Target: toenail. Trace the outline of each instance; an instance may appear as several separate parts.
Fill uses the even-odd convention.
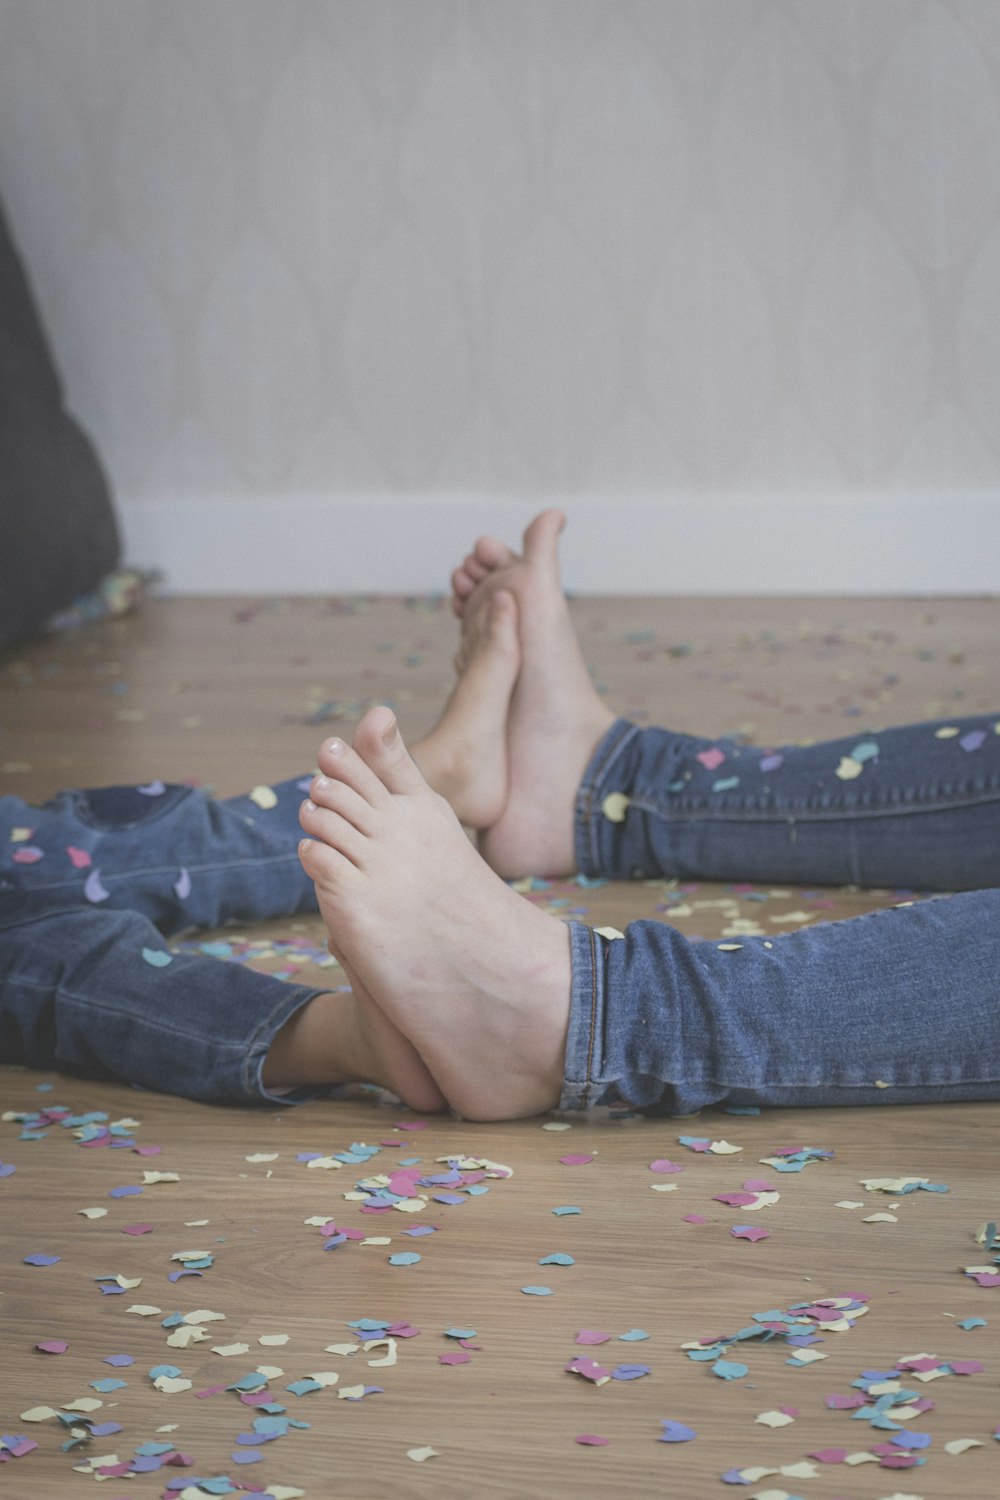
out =
[[[311,848],[314,841],[310,839],[306,838],[299,841],[298,848],[300,852],[305,852]]]
[[[397,725],[394,719],[392,723],[384,732],[382,736],[383,741],[386,746],[391,746],[394,742],[397,736]]]
[[[317,810],[316,805],[311,800],[307,799],[303,803],[301,811],[307,814],[311,814]]]
[[[332,756],[340,756],[345,752],[346,748],[345,742],[338,738],[333,738],[326,742],[325,748],[328,754]]]
[[[320,774],[313,777],[312,788],[314,792],[326,790],[331,784],[330,778]]]

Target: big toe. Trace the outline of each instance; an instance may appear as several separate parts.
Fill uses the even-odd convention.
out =
[[[561,511],[553,507],[542,512],[531,521],[524,533],[523,541],[525,558],[533,564],[546,567],[554,571],[558,572],[558,545],[559,537],[566,523],[566,515]]]
[[[377,706],[368,710],[358,724],[353,741],[353,747],[390,793],[407,794],[427,789],[427,783],[407,750],[392,710],[384,706]]]

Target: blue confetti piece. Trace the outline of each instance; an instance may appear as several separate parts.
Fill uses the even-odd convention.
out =
[[[575,1206],[559,1206],[554,1208],[550,1211],[556,1216],[578,1215],[582,1213],[582,1208]]]
[[[105,1378],[89,1382],[91,1388],[101,1393],[108,1393],[126,1387],[127,1383],[123,1379]]]
[[[538,1260],[538,1265],[550,1265],[569,1266],[575,1264],[575,1259],[571,1255],[560,1252],[556,1252]]]
[[[987,1320],[979,1317],[970,1317],[958,1322],[957,1326],[966,1331],[979,1327],[987,1326]]]
[[[477,1330],[466,1328],[460,1328],[456,1327],[444,1331],[444,1336],[456,1339],[470,1339],[477,1337]]]
[[[546,1286],[534,1285],[521,1286],[521,1292],[528,1295],[541,1296],[547,1296],[552,1295],[552,1289]]]
[[[862,741],[855,746],[851,753],[851,758],[859,762],[863,763],[878,756],[879,750],[878,744],[873,741]]]
[[[741,1362],[718,1359],[712,1366],[712,1373],[725,1380],[732,1380],[742,1378],[748,1374],[750,1368]]]
[[[141,956],[146,963],[155,968],[163,968],[169,965],[173,960],[171,954],[164,950],[156,950],[144,947],[141,952]]]
[[[620,1341],[628,1341],[630,1342],[648,1340],[650,1336],[648,1332],[640,1329],[632,1329],[618,1336]]]
[[[712,792],[724,792],[739,786],[740,780],[739,776],[733,776],[714,781],[712,788]]]
[[[390,1265],[399,1266],[407,1266],[419,1263],[422,1259],[421,1255],[416,1252],[399,1252],[388,1257],[388,1261]]]

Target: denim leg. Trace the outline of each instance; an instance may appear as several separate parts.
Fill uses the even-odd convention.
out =
[[[914,724],[812,745],[762,749],[727,740],[713,741],[617,721],[597,746],[577,797],[575,837],[577,863],[582,873],[625,879],[657,876],[939,890],[964,890],[1000,886],[1000,720],[984,717]]]
[[[130,910],[144,914],[164,933],[316,910],[314,890],[297,859],[298,810],[310,784],[307,776],[256,790],[256,794],[218,801],[193,788],[155,782],[143,787],[120,787],[64,792],[40,808],[11,796],[0,798],[0,911],[13,892],[61,907],[75,903],[104,910]]]
[[[573,987],[562,1108],[577,1109],[619,1101],[656,1113],[689,1113],[709,1105],[860,1105],[1000,1099],[1000,980],[997,966],[1000,890],[988,889],[908,904],[768,939],[694,943],[666,924],[641,920],[629,925],[623,938],[606,938],[580,924],[571,924]]]
[[[330,1090],[267,1091],[260,1078],[264,1060],[278,1030],[300,1008],[320,992],[247,969],[241,965],[189,954],[170,954],[155,926],[141,913],[78,905],[60,908],[47,898],[11,897],[0,920],[0,1060],[126,1082],[195,1099],[236,1103],[287,1102]]]

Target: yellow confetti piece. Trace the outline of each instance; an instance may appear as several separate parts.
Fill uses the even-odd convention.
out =
[[[939,739],[948,739],[953,738],[959,735],[960,729],[954,726],[946,726],[938,729],[935,733],[935,737]]]
[[[266,1347],[278,1347],[286,1345],[290,1339],[288,1333],[280,1333],[278,1334],[270,1334],[259,1336],[258,1341],[259,1344]]]
[[[312,1372],[308,1374],[307,1378],[314,1381],[324,1388],[331,1388],[339,1382],[340,1377],[338,1372],[328,1371]]]
[[[786,1413],[776,1410],[770,1410],[758,1414],[754,1422],[773,1428],[789,1425],[794,1419]]]
[[[415,1448],[406,1451],[406,1456],[415,1462],[423,1462],[433,1456],[439,1456],[438,1451],[428,1446],[427,1447]]]
[[[895,1215],[883,1212],[879,1212],[864,1217],[862,1222],[869,1223],[877,1223],[882,1222],[897,1223],[899,1219]]]
[[[108,1209],[103,1207],[92,1207],[79,1210],[79,1214],[90,1220],[96,1220],[102,1218],[108,1214]]]
[[[427,1205],[427,1200],[424,1198],[406,1198],[396,1202],[393,1206],[394,1210],[400,1212],[409,1214],[421,1212]]]
[[[850,756],[842,756],[835,772],[836,777],[843,780],[852,780],[860,776],[863,770],[863,762],[859,762]]]
[[[191,1380],[180,1377],[159,1376],[154,1379],[153,1384],[157,1389],[166,1394],[176,1394],[191,1389],[193,1384]]]
[[[827,1358],[827,1354],[813,1348],[804,1347],[795,1349],[793,1357],[795,1363],[802,1364],[809,1364],[823,1360]]]
[[[723,943],[717,945],[718,951],[725,952],[729,952],[740,951],[744,945],[739,943]]]
[[[129,1313],[133,1313],[145,1317],[162,1315],[162,1309],[151,1305],[133,1304],[125,1310]]]
[[[620,823],[624,821],[630,800],[626,795],[620,792],[612,792],[603,799],[601,806],[601,811],[606,819],[614,823]]]
[[[238,1343],[240,1342],[221,1346],[212,1346],[212,1352],[222,1357],[233,1357],[248,1354],[250,1346],[246,1343]]]
[[[597,934],[609,940],[619,940],[624,939],[624,934],[619,930],[613,927],[607,926],[594,929]]]
[[[391,1236],[367,1236],[360,1242],[362,1245],[385,1246],[392,1243]]]
[[[104,1404],[101,1400],[85,1396],[63,1404],[62,1410],[85,1413],[90,1413],[99,1410]]]
[[[221,1313],[205,1309],[200,1309],[184,1315],[184,1320],[187,1324],[196,1325],[200,1325],[208,1322],[221,1321],[225,1320],[225,1315]]]
[[[958,1455],[967,1451],[971,1448],[983,1446],[981,1441],[969,1438],[950,1440],[944,1444],[944,1451],[953,1455]]]
[[[544,1123],[541,1127],[544,1130],[555,1132],[559,1132],[568,1130],[572,1128],[569,1122],[552,1121]]]
[[[925,1177],[898,1177],[896,1178],[885,1178],[863,1179],[859,1180],[861,1185],[868,1191],[878,1191],[891,1194],[900,1194],[910,1185],[921,1185],[930,1181]]]
[[[182,1325],[172,1331],[165,1342],[172,1347],[179,1348],[188,1348],[193,1344],[207,1340],[209,1335],[203,1328]]]
[[[263,1375],[268,1380],[281,1378],[285,1372],[282,1367],[260,1364],[256,1365],[256,1373]]]
[[[802,1460],[792,1464],[782,1466],[779,1472],[783,1477],[800,1478],[816,1478],[820,1472],[817,1465],[807,1460]]]
[[[25,827],[15,827],[10,830],[10,842],[26,842],[32,835],[33,829]]]
[[[245,1156],[245,1160],[251,1164],[255,1164],[272,1162],[278,1159],[280,1153],[257,1153]]]
[[[834,1206],[838,1208],[856,1210],[865,1206],[864,1202],[852,1200],[839,1200]]]
[[[203,1227],[211,1223],[207,1218],[194,1221],[185,1221],[184,1227]]]
[[[211,1256],[212,1252],[208,1250],[199,1250],[187,1250],[175,1252],[171,1256],[172,1260],[184,1262],[190,1260],[200,1260]]]
[[[278,800],[277,796],[271,787],[264,785],[258,785],[253,788],[248,795],[250,800],[263,810],[270,810],[276,806]]]
[[[179,1181],[180,1177],[178,1173],[174,1172],[168,1172],[150,1171],[148,1170],[143,1172],[143,1181],[144,1185],[153,1185],[158,1183]]]
[[[740,1152],[743,1148],[740,1146],[732,1144],[724,1140],[718,1140],[711,1143],[709,1151],[714,1154],[734,1154]]]
[[[363,1384],[353,1385],[354,1386],[342,1387],[338,1392],[338,1399],[359,1399],[363,1397],[365,1388]]]
[[[679,1185],[675,1183],[655,1183],[649,1185],[651,1190],[661,1193],[677,1191]]]
[[[358,1351],[360,1346],[356,1343],[338,1343],[325,1346],[324,1352],[331,1352],[338,1355],[344,1356],[348,1356]]]
[[[57,1410],[49,1406],[40,1405],[24,1411],[20,1413],[20,1420],[27,1422],[39,1422],[58,1416]]]
[[[336,1170],[340,1169],[344,1165],[333,1156],[320,1156],[312,1159],[306,1163],[307,1169]]]
[[[886,1089],[892,1087],[891,1082],[879,1079],[880,1080],[875,1080],[874,1086],[879,1089]]]
[[[872,1462],[876,1463],[880,1462],[878,1456],[866,1451],[860,1451],[846,1456],[843,1462],[848,1465],[853,1466]],[[886,1497],[886,1500],[891,1500],[891,1497]]]
[[[362,1347],[366,1354],[384,1345],[386,1349],[386,1354],[379,1358],[369,1360],[368,1364],[370,1368],[391,1367],[397,1363],[397,1342],[394,1338],[389,1337],[366,1341]]]

